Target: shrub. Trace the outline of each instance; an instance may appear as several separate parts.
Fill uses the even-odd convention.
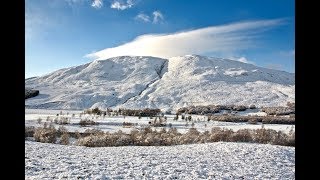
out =
[[[97,125],[98,123],[92,120],[86,119],[81,119],[79,123],[81,125],[79,126],[84,126]]]
[[[290,108],[295,108],[295,103],[293,102],[287,102],[287,106]]]
[[[258,120],[254,118],[251,118],[248,120],[248,124],[257,124]]]
[[[35,127],[33,126],[25,126],[25,137],[33,137],[33,135],[35,131]]]
[[[187,133],[189,135],[194,135],[198,136],[200,133],[196,128],[190,128]]]
[[[98,129],[86,129],[84,132],[84,134],[91,135],[100,135],[105,133],[101,130],[99,129]]]
[[[247,107],[243,105],[238,105],[240,106],[234,106],[232,109],[232,110],[237,111],[244,111],[248,108]]]
[[[276,116],[286,115],[295,114],[295,108],[291,106],[295,106],[293,105],[290,106],[292,107],[266,107],[261,109],[261,111],[267,113],[267,115],[278,115]]]
[[[213,130],[210,132],[212,132],[210,137],[210,141],[214,142],[223,141],[230,141],[231,138],[230,138],[233,133],[233,131],[229,129],[222,129],[217,130]]]
[[[211,114],[218,113],[222,111],[222,110],[235,111],[245,111],[248,107],[241,105],[235,106],[237,105],[207,105],[205,106],[194,106],[184,107],[177,110],[177,114],[184,114],[182,113],[191,114],[206,115]]]
[[[58,130],[57,131],[58,134],[60,135],[64,133],[67,133],[69,131],[63,126],[59,126]]]
[[[81,138],[81,133],[80,135],[79,131],[76,130],[74,133],[74,137],[77,139]]]
[[[123,122],[123,127],[126,128],[130,128],[135,125],[134,124],[134,123],[127,122]]]
[[[114,133],[104,132],[97,129],[87,129],[84,133],[83,137],[78,136],[77,144],[79,145],[91,147],[120,146],[136,145],[139,146],[160,146],[175,145],[195,143],[201,143],[222,141],[231,142],[243,142],[266,143],[288,146],[295,146],[295,135],[293,127],[288,134],[281,131],[277,131],[265,128],[253,130],[245,129],[241,129],[235,132],[229,129],[222,129],[218,127],[212,128],[210,132],[208,131],[201,133],[195,128],[190,128],[187,133],[183,134],[179,133],[176,128],[169,128],[168,131],[163,127],[159,132],[151,130],[151,127],[147,127],[140,130],[136,129],[131,130],[130,134],[126,134],[120,130]],[[56,141],[56,137],[62,132],[60,142],[62,144],[68,144],[70,135],[63,126],[60,126],[57,132],[51,123],[50,128],[37,128],[34,133],[35,141],[44,142],[50,142],[54,143]],[[32,130],[32,128],[26,128],[26,137]]]
[[[136,129],[132,129],[130,133],[130,136],[135,137],[139,132],[140,131]]]
[[[91,133],[91,135],[78,139],[76,144],[81,146],[94,147],[105,147],[106,145],[106,140],[104,135],[92,135]]]
[[[277,136],[277,131],[270,129],[269,129],[262,128],[260,129],[255,130],[253,138],[254,142],[261,143],[272,143],[270,142],[274,141],[274,137]]]
[[[90,147],[115,146],[133,145],[144,146],[154,146],[186,144],[195,143],[215,142],[220,141],[243,142],[247,142],[266,143],[290,146],[294,146],[294,133],[290,134],[286,134],[282,132],[277,132],[273,130],[269,130],[263,129],[254,130],[242,129],[235,132],[229,129],[213,128],[210,133],[208,130],[201,134],[196,128],[190,128],[188,132],[184,134],[178,133],[175,128],[170,128],[167,132],[165,129],[161,129],[159,132],[153,131],[149,128],[140,131],[138,130],[132,130],[130,134],[126,134],[121,131],[112,134],[108,133],[102,134],[92,134],[89,136],[82,138],[78,139],[78,144]]]
[[[287,138],[286,144],[284,144],[282,145],[289,146],[295,146],[295,132],[290,130],[289,134],[288,135],[288,140]]]
[[[121,114],[119,115],[127,116],[131,116],[148,117],[154,117],[160,114],[161,112],[161,110],[159,109],[151,109],[147,108],[145,109],[137,109],[139,110],[131,109],[119,109],[117,113]]]
[[[55,143],[56,141],[57,132],[55,128],[54,127],[44,128],[38,127],[40,128],[36,128],[33,137],[34,135],[35,141],[45,143]]]
[[[143,129],[143,134],[153,133],[152,132],[152,131],[151,127],[146,127],[144,128]]]
[[[107,133],[105,134],[98,134],[94,135],[92,134],[89,136],[82,138],[78,139],[77,144],[80,145],[90,147],[97,147],[116,146],[124,146],[133,144],[130,135],[124,133],[120,131],[119,132],[112,134]]]
[[[42,120],[40,117],[37,119],[37,123],[40,124]]]
[[[114,145],[115,146],[127,146],[133,144],[133,142],[130,136],[131,135],[123,134],[125,133],[121,133],[119,134],[114,138],[116,139]],[[109,145],[112,146],[112,144]]]
[[[60,144],[67,145],[69,144],[69,139],[70,135],[66,132],[64,132],[61,136]]]
[[[160,133],[159,131],[160,134],[167,133],[166,128],[161,128]]]
[[[179,134],[176,127],[172,128],[169,128],[168,133],[172,135],[176,135]]]
[[[290,117],[272,116],[244,116],[226,115],[210,115],[212,116],[208,116],[208,120],[220,121],[229,122],[247,122],[250,124],[256,124],[257,122],[261,122],[265,124],[295,124],[295,117]]]
[[[47,128],[47,122],[44,122],[43,127],[43,128]]]
[[[61,125],[70,124],[70,120],[66,117],[60,117],[60,119],[56,118],[54,121],[54,123]]]
[[[230,137],[229,137],[231,142],[251,142],[253,141],[252,136],[250,132],[250,130],[246,129],[242,129],[238,130],[236,133],[232,133]]]
[[[166,121],[163,117],[159,117],[159,119],[158,121],[156,116],[155,120],[150,123],[149,124],[154,127],[165,127],[166,125]]]
[[[94,114],[95,114],[99,115],[103,112],[97,107],[91,110],[93,111],[90,111]]]

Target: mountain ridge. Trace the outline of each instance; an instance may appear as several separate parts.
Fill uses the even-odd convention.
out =
[[[294,101],[295,86],[294,73],[258,67],[254,65],[228,59],[209,57],[197,55],[187,55],[174,57],[168,59],[146,56],[122,56],[101,60],[97,60],[84,64],[58,70],[40,77],[25,79],[26,87],[40,90],[40,94],[36,97],[25,100],[26,108],[70,109],[83,109],[97,107],[104,109],[109,107],[114,108],[159,108],[171,111],[187,105],[226,104],[238,104],[249,105],[254,104],[258,106],[268,106],[285,105],[287,101]],[[197,104],[192,102],[201,102]]]

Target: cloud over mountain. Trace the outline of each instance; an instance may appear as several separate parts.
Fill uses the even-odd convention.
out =
[[[193,30],[189,30],[167,34],[147,34],[136,37],[134,40],[118,46],[107,48],[85,56],[88,57],[98,59],[104,59],[112,57],[127,55],[134,56],[151,56],[165,58],[188,54],[202,54],[218,52],[225,52],[229,53],[235,51],[254,47],[258,37],[263,31],[280,25],[284,23],[284,19],[273,19],[271,20],[262,20],[242,22],[207,27]],[[149,18],[143,16],[144,21],[149,21]],[[158,16],[159,19],[162,16]]]

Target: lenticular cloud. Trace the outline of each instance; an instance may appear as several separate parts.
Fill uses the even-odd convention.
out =
[[[112,57],[128,55],[131,56],[150,56],[166,58],[188,54],[199,54],[220,52],[225,52],[229,53],[236,50],[247,49],[254,46],[258,36],[259,35],[266,30],[273,27],[281,25],[284,21],[283,19],[273,19],[271,20],[265,20],[241,22],[216,26],[212,26],[198,29],[179,32],[168,34],[148,34],[139,36],[133,40],[120,46],[108,48],[86,55],[86,57],[97,59],[104,59]]]

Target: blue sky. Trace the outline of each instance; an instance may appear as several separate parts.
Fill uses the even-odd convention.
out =
[[[246,1],[240,0],[161,0],[26,0],[25,13],[25,50],[26,78],[45,74],[58,69],[82,64],[97,59],[102,59],[119,55],[149,55],[161,57],[168,57],[186,54],[195,54],[228,58],[254,64],[260,66],[294,72],[295,35],[294,22],[295,17],[293,0],[250,0]]]

